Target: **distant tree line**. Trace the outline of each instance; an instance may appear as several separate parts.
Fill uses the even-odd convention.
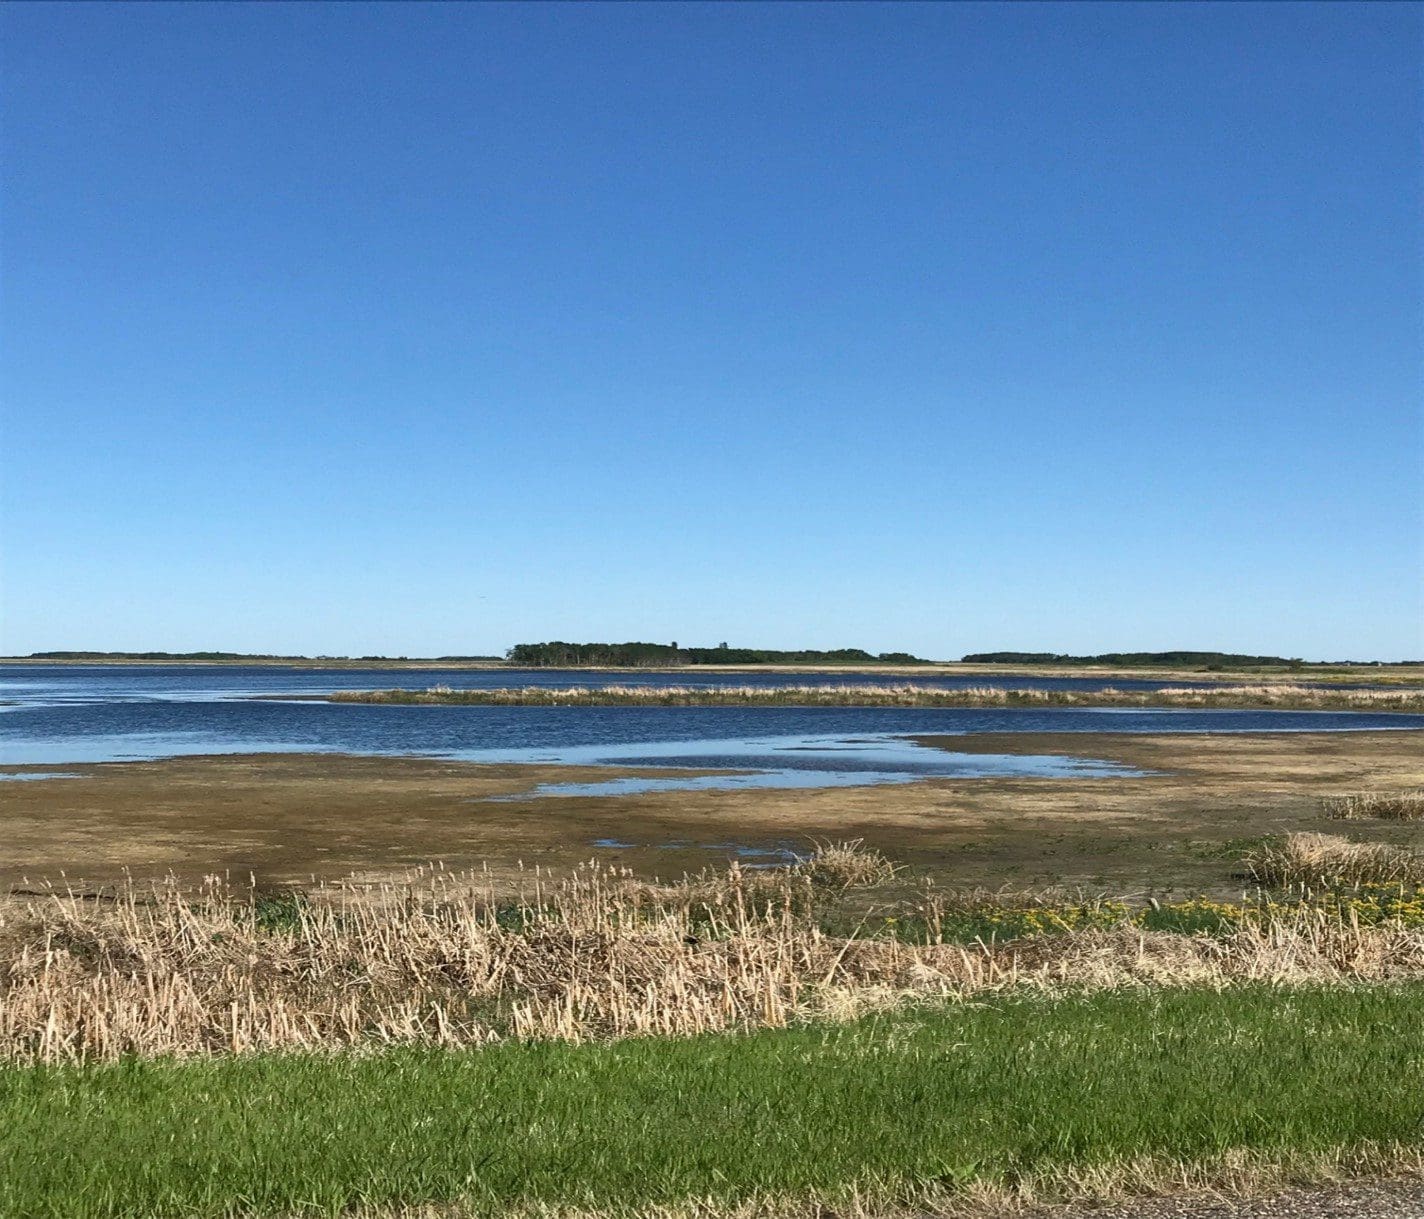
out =
[[[726,643],[710,648],[636,642],[619,644],[551,642],[515,645],[504,657],[477,654],[424,657],[373,655],[361,656],[262,654],[216,651],[171,652],[145,651],[56,650],[30,653],[26,659],[65,661],[104,660],[116,661],[261,662],[348,662],[424,663],[439,662],[501,662],[521,667],[654,667],[703,664],[748,665],[763,664],[808,665],[926,664],[931,662],[905,652],[870,653],[858,648],[789,651],[729,647]],[[1306,662],[1300,659],[1217,652],[1184,651],[1082,655],[1011,651],[968,654],[962,658],[963,663],[1056,665],[1147,666],[1218,669],[1261,667],[1303,668],[1313,664],[1381,665],[1379,660],[1359,661]],[[1424,665],[1424,660],[1401,660],[1388,663],[1400,665]]]
[[[1211,668],[1227,668],[1269,666],[1301,667],[1307,663],[1299,658],[1288,658],[1205,651],[1168,651],[1145,653],[1109,653],[1094,655],[1076,655],[1035,652],[996,652],[969,654],[961,658],[964,663],[1063,665],[1090,665],[1136,667],[1146,666]]]
[[[553,642],[519,644],[509,649],[506,659],[512,665],[523,667],[656,667],[711,664],[730,665],[780,664],[787,665],[917,664],[926,662],[906,652],[872,654],[860,648],[824,650],[779,650],[732,647],[724,643],[716,647],[679,647],[678,643],[662,644],[642,642],[614,643],[575,643]]]

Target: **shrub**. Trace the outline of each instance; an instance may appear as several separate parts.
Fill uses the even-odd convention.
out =
[[[1355,843],[1338,836],[1314,833],[1292,833],[1249,854],[1245,860],[1248,875],[1260,884],[1273,887],[1329,888],[1343,886],[1418,882],[1424,879],[1424,858],[1414,852],[1386,844]]]
[[[899,869],[881,853],[864,845],[863,838],[838,842],[817,842],[815,852],[795,869],[808,877],[816,885],[844,890],[852,888],[869,888],[891,881]]]
[[[1356,792],[1326,798],[1324,805],[1327,816],[1338,819],[1424,820],[1424,789],[1395,792]]]

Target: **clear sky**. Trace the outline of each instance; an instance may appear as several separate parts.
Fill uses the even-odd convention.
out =
[[[555,638],[903,649],[941,658],[976,650],[1226,649],[1328,658],[1424,657],[1424,421],[1421,417],[1420,5],[1192,5],[8,5],[3,7],[3,387],[0,652],[74,648],[421,654],[500,652],[514,642]]]

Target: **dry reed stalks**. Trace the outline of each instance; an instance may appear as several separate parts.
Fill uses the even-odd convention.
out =
[[[1258,883],[1268,887],[1317,889],[1344,886],[1424,882],[1424,857],[1413,851],[1382,843],[1355,843],[1339,836],[1315,833],[1290,833],[1282,839],[1264,844],[1245,858],[1247,874]]]
[[[1203,706],[1244,702],[1262,706],[1312,706],[1380,710],[1417,710],[1424,706],[1424,691],[1417,687],[1393,689],[1339,689],[1316,686],[1274,683],[1215,686],[1210,688],[1164,687],[1148,694],[1148,698],[1158,697],[1174,705]]]
[[[855,887],[872,887],[891,881],[901,869],[879,852],[865,846],[864,839],[858,839],[843,841],[817,841],[815,851],[798,869],[815,884],[842,890]]]
[[[557,688],[530,686],[520,688],[464,689],[436,686],[422,690],[338,691],[322,697],[334,702],[452,705],[835,705],[967,707],[1016,705],[1033,706],[1156,706],[1297,708],[1392,711],[1424,711],[1424,688],[1345,690],[1314,686],[1275,684],[1217,686],[1209,688],[1167,687],[1155,691],[1026,689],[980,686],[950,689],[933,685],[867,684],[703,687],[616,685]]]
[[[1424,788],[1410,791],[1388,792],[1368,791],[1351,793],[1325,798],[1324,805],[1327,816],[1338,819],[1424,820]]]
[[[1119,928],[966,946],[825,934],[813,918],[814,869],[722,873],[659,887],[591,864],[555,885],[536,875],[520,903],[500,906],[478,877],[428,869],[397,884],[334,888],[276,899],[237,894],[216,882],[191,895],[170,884],[143,890],[131,885],[105,903],[68,895],[0,906],[0,1060],[48,1062],[281,1050],[322,1050],[403,1043],[465,1047],[504,1037],[587,1039],[783,1025],[808,1018],[846,1018],[893,1005],[1021,987],[1043,989],[1137,985],[1222,985],[1238,980],[1357,981],[1424,977],[1424,932],[1393,925],[1370,927],[1307,909],[1292,918],[1211,938]]]

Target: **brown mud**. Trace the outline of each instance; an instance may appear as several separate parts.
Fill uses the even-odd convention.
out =
[[[826,839],[859,838],[943,886],[1031,887],[1061,885],[1127,893],[1230,896],[1244,889],[1235,864],[1245,840],[1293,830],[1347,831],[1351,837],[1424,847],[1424,829],[1416,825],[1327,820],[1321,798],[1358,789],[1393,790],[1424,785],[1424,734],[1414,731],[1210,735],[992,734],[923,738],[920,742],[962,752],[1071,755],[1110,760],[1152,773],[1134,778],[936,778],[910,784],[809,790],[674,791],[627,796],[518,798],[542,783],[595,781],[656,770],[477,764],[437,759],[316,754],[231,755],[92,765],[8,767],[8,771],[63,771],[77,778],[0,783],[0,887],[27,888],[62,879],[82,888],[174,874],[188,882],[219,872],[273,886],[399,873],[432,860],[457,868],[485,866],[510,885],[535,865],[561,872],[594,856],[650,876],[674,876],[726,861],[735,847],[770,850]],[[600,839],[631,845],[606,849]]]

